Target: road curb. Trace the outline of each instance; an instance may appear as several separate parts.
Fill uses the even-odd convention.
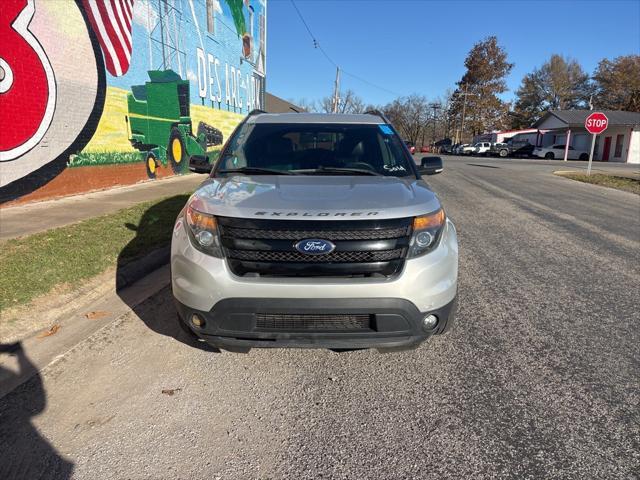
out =
[[[167,246],[157,249],[142,257],[136,259],[118,268],[116,274],[116,292],[121,290],[131,285],[156,270],[169,263],[171,246]]]

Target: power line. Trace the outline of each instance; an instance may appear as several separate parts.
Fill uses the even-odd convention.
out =
[[[403,96],[402,94],[386,88],[375,84],[365,79],[347,71],[343,69],[341,69],[342,72],[347,75],[371,86],[392,94],[398,96]]]
[[[340,68],[338,66],[329,56],[324,50],[316,38],[313,34],[311,30],[294,1],[295,0],[291,0],[291,3],[296,11],[300,19],[304,25],[310,36],[313,42],[314,48],[319,49],[329,62],[333,64],[336,68]]]
[[[322,53],[329,63],[338,68],[345,74],[353,78],[369,85],[373,87],[397,96],[403,96],[399,93],[378,85],[363,78],[347,71],[342,68],[328,55],[312,32],[310,28],[297,6],[294,0],[290,0],[300,19],[310,36],[313,42],[314,48],[318,49]]]

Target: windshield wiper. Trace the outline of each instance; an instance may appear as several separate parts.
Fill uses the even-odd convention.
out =
[[[330,167],[319,167],[321,168],[313,169],[296,170],[293,172],[304,174],[318,174],[329,173],[365,175],[382,176],[382,174],[371,170],[352,168]]]
[[[256,174],[279,175],[297,175],[294,172],[275,169],[256,167],[249,167],[245,166],[245,167],[218,170],[217,173],[235,173]]]

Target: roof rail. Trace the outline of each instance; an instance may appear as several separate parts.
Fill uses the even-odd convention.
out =
[[[247,117],[260,114],[266,114],[267,112],[263,110],[259,109],[252,109],[247,115]]]
[[[386,123],[390,123],[390,122],[386,116],[380,111],[376,109],[372,109],[374,110],[371,110],[364,112],[364,114],[375,115],[383,119]]]

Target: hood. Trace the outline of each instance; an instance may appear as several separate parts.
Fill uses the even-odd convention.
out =
[[[332,220],[346,218],[379,219],[410,217],[432,212],[440,208],[440,203],[435,195],[422,180],[391,177],[355,176],[279,176],[263,175],[253,176],[235,175],[230,177],[210,179],[203,183],[192,196],[197,200],[196,208],[204,212],[219,216],[246,218],[281,218],[293,220]]]

